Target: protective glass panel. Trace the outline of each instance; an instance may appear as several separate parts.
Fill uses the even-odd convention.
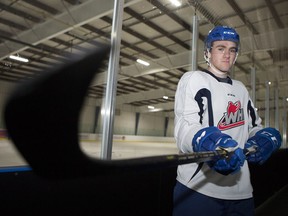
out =
[[[235,27],[240,36],[240,48],[238,58],[230,74],[232,78],[240,81],[247,87],[265,125],[278,128],[283,136],[283,148],[287,147],[286,139],[287,129],[287,100],[288,94],[287,51],[288,43],[286,39],[288,28],[287,1],[243,1],[202,0],[195,1],[183,0],[152,0],[148,1],[126,0],[123,5],[123,16],[116,18],[122,20],[121,40],[115,95],[108,95],[113,102],[110,126],[113,134],[108,143],[111,144],[111,159],[135,158],[179,153],[174,138],[174,107],[175,93],[178,82],[184,73],[194,69],[203,70],[208,67],[203,56],[205,35],[216,25]],[[2,114],[6,98],[14,87],[23,81],[33,78],[60,64],[65,64],[66,58],[71,53],[83,55],[101,43],[111,44],[111,34],[113,26],[114,0],[106,0],[100,4],[95,1],[82,1],[82,4],[46,0],[37,5],[27,1],[15,2],[3,1],[7,6],[0,13],[1,18],[0,49],[1,62],[0,81],[0,110]],[[99,158],[103,149],[103,134],[105,103],[109,73],[109,57],[103,63],[89,87],[81,112],[79,123],[79,142],[83,151],[91,157]],[[22,165],[27,163],[17,151],[8,136],[3,116],[0,120],[0,167]],[[20,62],[8,57],[12,54],[18,57],[28,58],[29,62]],[[8,6],[22,12],[18,14],[9,13]],[[27,137],[33,138],[28,132]]]

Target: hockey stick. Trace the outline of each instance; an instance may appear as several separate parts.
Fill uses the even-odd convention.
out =
[[[227,152],[223,151],[194,153],[181,155],[169,155],[120,160],[101,160],[89,157],[81,151],[78,139],[78,125],[80,113],[89,85],[111,48],[103,45],[100,49],[83,57],[75,56],[71,56],[72,62],[47,72],[36,79],[20,84],[9,97],[4,108],[4,118],[8,135],[31,167],[34,172],[42,176],[63,178],[68,177],[73,177],[94,176],[111,173],[127,171],[136,171],[160,169],[175,166],[182,164],[207,161],[220,156],[227,156]]]

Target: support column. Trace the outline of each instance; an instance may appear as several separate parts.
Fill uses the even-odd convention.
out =
[[[164,137],[168,136],[167,135],[167,131],[169,122],[169,117],[165,117],[165,121],[164,130]]]
[[[99,117],[100,111],[100,107],[98,106],[96,106],[95,111],[95,116],[94,120],[93,131],[91,132],[96,133],[98,124]]]
[[[193,71],[197,70],[198,66],[197,65],[197,59],[198,43],[199,34],[198,29],[198,18],[196,14],[193,17],[193,27],[192,44],[192,60],[191,65],[192,63],[192,69]]]
[[[283,122],[282,120],[283,124],[283,143],[282,147],[285,148],[287,148],[288,147],[287,144],[287,98],[283,98]]]
[[[137,135],[138,133],[138,128],[139,124],[140,114],[139,112],[136,113],[135,124],[135,130],[134,135]]]
[[[124,0],[115,0],[114,5],[113,21],[112,25],[111,40],[111,48],[109,60],[106,91],[103,112],[102,110],[103,118],[103,137],[101,145],[101,159],[111,159],[112,154],[113,132],[115,105],[117,85],[117,78],[119,67],[120,46],[121,42],[121,37],[123,17]]]
[[[251,67],[251,71],[250,69],[251,73],[251,98],[253,102],[255,107],[256,107],[256,71],[255,67]]]
[[[270,85],[271,83],[267,81],[266,83],[266,87],[265,102],[265,127],[269,127],[270,125]]]
[[[275,107],[275,118],[274,116],[275,120],[275,127],[278,131],[279,129],[279,96],[278,85],[276,85],[275,88],[275,101],[274,99]]]

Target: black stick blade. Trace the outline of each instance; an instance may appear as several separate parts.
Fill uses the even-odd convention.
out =
[[[101,44],[101,48],[84,56],[75,55],[71,55],[69,63],[46,72],[42,75],[32,80],[19,84],[8,98],[4,110],[4,118],[7,131],[9,136],[20,152],[35,172],[41,175],[50,176],[74,176],[81,175],[85,170],[86,165],[91,163],[90,159],[81,152],[78,139],[78,126],[80,113],[89,85],[98,71],[104,59],[107,58],[110,47]]]
[[[109,47],[104,46],[99,50],[82,57],[76,56],[71,56],[71,62],[56,69],[47,72],[43,75],[37,78],[18,85],[8,98],[4,110],[4,118],[8,134],[17,148],[32,168],[35,173],[43,177],[56,178],[65,178],[95,176],[119,173],[151,171],[172,167],[175,167],[180,164],[204,162],[223,155],[218,152],[202,152],[179,155],[166,155],[132,159],[116,160],[102,160],[89,157],[81,151],[78,134],[79,132],[78,128],[81,109],[90,84],[110,49]]]

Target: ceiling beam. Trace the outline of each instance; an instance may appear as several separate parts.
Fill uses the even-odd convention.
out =
[[[34,45],[34,46],[44,41],[57,36],[89,22],[91,21],[112,13],[113,12],[114,0],[106,0],[101,3],[101,7],[99,6],[99,2],[94,0],[89,0],[82,3],[72,7],[71,9],[53,17],[45,22],[42,22],[36,25],[32,29],[22,32],[14,37],[20,39],[28,44]],[[27,49],[27,45],[16,43],[10,40],[11,41],[5,41],[5,43],[0,44],[0,60],[2,60],[10,54],[14,54]],[[140,2],[142,0],[127,0],[124,7]],[[11,10],[5,5],[2,7],[6,6],[5,10]]]
[[[265,1],[270,12],[275,20],[275,21],[279,28],[283,29],[284,27],[284,25],[275,9],[275,8],[271,1],[269,0],[265,0]]]

